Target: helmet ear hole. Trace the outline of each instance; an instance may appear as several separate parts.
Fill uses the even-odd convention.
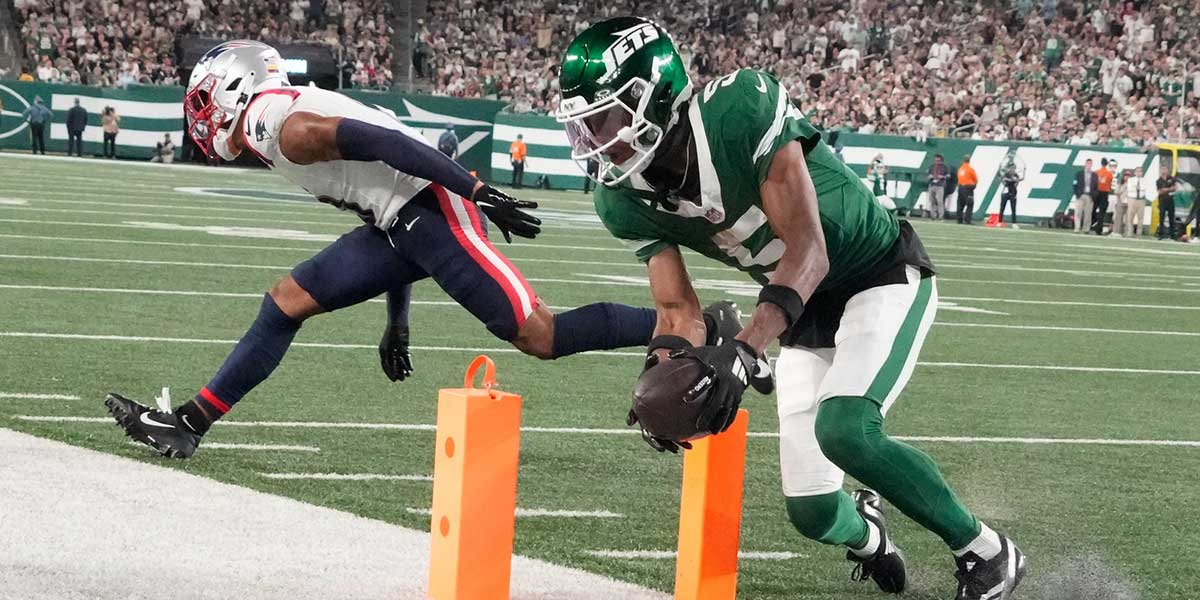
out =
[[[244,78],[236,78],[226,87],[226,91],[233,91],[237,89],[240,85],[243,79]]]

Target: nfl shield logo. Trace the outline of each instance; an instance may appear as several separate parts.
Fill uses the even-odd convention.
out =
[[[718,209],[714,207],[709,209],[705,214],[705,218],[712,223],[716,224],[722,222],[724,218],[723,212]]]

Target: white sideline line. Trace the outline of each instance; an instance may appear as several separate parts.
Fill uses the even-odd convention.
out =
[[[1187,375],[1200,375],[1200,370],[1143,369],[1137,368],[1091,367],[1047,365],[999,364],[990,364],[986,365],[975,363],[953,362],[935,362],[921,361],[919,365],[930,367],[952,367],[1041,370],[1089,372],[1118,373],[1148,374]]]
[[[607,519],[624,518],[624,515],[604,510],[594,511],[586,511],[551,509],[539,509],[517,508],[514,515],[519,518],[534,518],[543,517],[566,518],[602,518]],[[412,514],[429,516],[433,515],[431,509],[409,507],[405,509],[407,513]]]
[[[934,324],[939,326],[985,328],[1020,330],[1100,333],[1171,336],[1200,337],[1200,332],[1153,330],[1131,330],[1084,327],[1048,326],[1030,325],[1017,325],[981,323],[943,322],[935,322]]]
[[[1085,301],[1063,301],[1031,300],[1008,298],[974,297],[960,297],[942,296],[941,299],[958,302],[991,302],[1038,305],[1073,306],[1120,308],[1156,309],[1179,310],[1200,310],[1200,306],[1190,306],[1120,303],[1104,303]]]
[[[0,332],[0,337],[56,339],[69,339],[99,341],[125,341],[233,345],[238,341],[236,340],[135,336],[68,334],[61,334],[34,332]],[[519,353],[518,349],[511,347],[492,348],[433,346],[410,346],[411,350],[480,353]],[[335,349],[377,349],[377,344],[314,343],[310,342],[292,342],[291,347],[301,347]],[[597,351],[591,351],[586,354],[600,356],[624,356],[645,358],[645,352]]]
[[[1200,440],[1162,440],[1140,439],[1000,437],[972,436],[926,436],[896,435],[892,438],[903,441],[946,443],[981,443],[1051,445],[1072,445],[1200,447]],[[214,425],[221,426],[280,428],[349,429],[421,431],[435,431],[437,426],[429,424],[346,422],[266,421],[219,421]],[[632,429],[563,427],[522,427],[521,432],[590,435],[632,435],[640,433]],[[64,422],[110,424],[114,421],[108,417],[51,416],[42,415],[14,415],[13,419],[30,422]],[[749,432],[748,436],[758,438],[777,438],[780,434],[770,431]]]
[[[150,245],[184,247],[192,247],[222,249],[244,249],[260,251],[290,251],[315,253],[321,250],[323,246],[305,247],[288,247],[234,244],[200,243],[116,239],[106,238],[73,237],[65,236],[47,236],[12,234],[0,234],[0,238],[61,241],[139,245]]]
[[[222,292],[191,290],[166,290],[69,286],[28,285],[23,284],[0,284],[0,289],[67,292],[104,293],[236,298],[262,298],[263,292]],[[1022,330],[1034,330],[1078,332],[1200,337],[1200,332],[1167,331],[1163,330],[1131,330],[1079,327],[1027,325],[1015,324],[968,323],[937,321],[934,325],[945,326],[990,328]],[[411,300],[412,305],[448,307],[461,306],[455,301],[435,301]],[[549,306],[552,310],[570,310],[577,307]],[[379,303],[386,302],[381,299],[373,299],[366,302]]]
[[[1185,293],[1195,293],[1200,292],[1200,288],[1189,289],[1185,288],[1150,286],[1112,285],[1035,281],[1012,281],[994,280],[966,279],[954,277],[945,277],[938,275],[938,284],[948,283],[965,283],[1010,286],[1014,285],[1046,287],[1081,288],[1113,290],[1146,291],[1180,292]]]
[[[79,400],[81,397],[74,395],[52,394],[30,393],[0,392],[0,399],[22,399],[45,400]]]
[[[1044,365],[919,361],[917,366],[934,367],[959,367],[989,369],[1012,369],[1146,374],[1200,375],[1200,370],[1184,370]],[[234,345],[237,340],[107,335],[67,334],[35,332],[0,332],[0,337],[54,339],[66,339],[100,341],[157,342]],[[520,351],[513,348],[450,347],[440,346],[413,346],[412,350],[481,353],[515,353]],[[295,342],[291,346],[340,349],[378,349],[376,344],[343,344]],[[645,352],[593,351],[585,354],[600,356],[622,356],[644,358]]]
[[[587,550],[583,552],[592,557],[637,560],[646,559],[655,560],[676,559],[677,551],[653,550]],[[778,561],[808,558],[808,555],[798,553],[781,551],[738,551],[738,560],[765,560]]]
[[[299,452],[320,453],[320,448],[315,446],[272,444],[226,443],[218,442],[205,442],[202,446],[206,449],[235,450],[262,451]],[[141,443],[130,439],[126,444],[141,447],[146,447]]]
[[[259,473],[263,478],[278,480],[316,480],[351,481],[433,481],[432,476],[422,475],[396,475],[365,473],[351,473],[347,474],[337,473]]]
[[[174,261],[135,259],[123,259],[88,257],[31,255],[0,254],[0,258],[22,260],[37,260],[75,262],[87,262],[171,266],[206,267],[249,269],[284,270],[290,270],[295,266],[242,264],[181,261]]]

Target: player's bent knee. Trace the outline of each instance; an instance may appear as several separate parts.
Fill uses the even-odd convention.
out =
[[[815,436],[823,454],[832,462],[845,471],[854,474],[854,465],[871,453],[872,438],[870,430],[874,429],[866,405],[873,405],[871,400],[859,397],[837,397],[824,400],[819,407],[815,425]]]
[[[524,353],[545,360],[555,359],[554,348],[554,315],[545,305],[539,304],[520,327],[515,338],[511,342],[518,349]]]
[[[274,300],[276,304],[283,313],[296,321],[301,322],[312,316],[325,312],[313,297],[297,283],[293,277],[289,275],[274,284],[268,292]]]

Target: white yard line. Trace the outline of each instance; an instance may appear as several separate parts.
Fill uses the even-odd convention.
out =
[[[655,550],[585,550],[584,553],[592,557],[631,560],[674,560],[677,555],[677,551]],[[808,555],[798,553],[782,551],[738,551],[738,560],[758,560],[779,561],[808,558]]]
[[[17,399],[40,400],[79,400],[81,397],[74,395],[35,393],[0,392],[0,399]]]
[[[1028,325],[1019,325],[984,323],[937,322],[933,324],[940,326],[1001,329],[1036,331],[1045,331],[1087,333],[1097,333],[1143,335],[1175,336],[1190,337],[1200,337],[1200,332],[1155,330],[1137,330],[1079,327]]]
[[[1065,301],[1031,300],[1008,298],[978,297],[957,297],[945,296],[941,299],[957,302],[986,302],[1062,306],[1074,306],[1118,308],[1160,309],[1165,310],[1200,310],[1200,306],[1163,305],[1151,304],[1117,303],[1106,303],[1087,301]]]
[[[1022,437],[950,436],[931,436],[897,435],[891,437],[904,441],[969,444],[1089,445],[1112,446],[1151,446],[1200,448],[1200,440],[1165,440],[1143,439]],[[362,430],[436,431],[436,426],[431,424],[349,422],[269,421],[231,421],[221,420],[214,426],[223,427],[306,429]],[[638,430],[626,428],[539,427],[521,427],[523,433],[547,433],[573,435],[613,435],[622,436],[639,434]],[[114,421],[109,417],[54,416],[40,415],[14,415],[13,419],[30,422],[110,424]],[[755,438],[777,438],[779,433],[770,431],[751,431],[747,436]]]
[[[538,518],[542,517],[561,518],[596,518],[607,519],[624,518],[624,515],[604,510],[594,511],[565,510],[560,509],[517,508],[514,515],[519,518]],[[409,507],[405,509],[407,513],[428,516],[432,515],[432,509]]]
[[[38,241],[57,241],[135,245],[145,245],[223,249],[242,249],[258,251],[282,251],[315,253],[321,250],[324,246],[304,247],[291,247],[227,244],[134,240],[102,238],[10,234],[0,234],[0,238],[37,240]]]
[[[1189,288],[1098,284],[1070,283],[1039,281],[1013,281],[969,279],[954,277],[946,277],[938,275],[938,281],[939,285],[946,283],[956,284],[963,283],[1003,286],[1025,286],[1096,289],[1113,290],[1144,291],[1152,291],[1190,293],[1200,292],[1200,288]]]
[[[258,473],[264,478],[276,480],[308,480],[331,481],[399,481],[422,482],[433,481],[432,476],[424,475],[397,475],[366,473]]]
[[[920,361],[916,365],[927,367],[959,367],[985,369],[1007,369],[1152,374],[1200,375],[1200,370],[1145,369],[1137,368],[1069,366],[1055,365],[1002,364],[955,362]],[[237,340],[225,339],[185,338],[150,336],[129,336],[105,334],[74,334],[39,332],[0,332],[0,338],[63,339],[75,340],[104,341],[234,345]],[[511,347],[490,347],[411,346],[411,350],[478,353],[514,353],[520,351]],[[333,349],[377,349],[377,344],[361,344],[294,342],[291,346]],[[592,351],[581,356],[618,356],[644,358],[644,352],[634,351]]]
[[[316,453],[320,453],[320,448],[316,446],[298,445],[274,444],[234,443],[210,442],[202,442],[202,447],[206,449],[233,450],[260,451],[297,452]],[[127,444],[139,447],[145,446],[141,443],[130,439]]]

